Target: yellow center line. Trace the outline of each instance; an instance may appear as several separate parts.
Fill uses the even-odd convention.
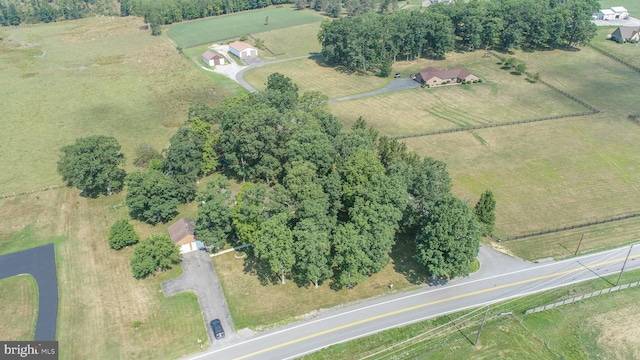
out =
[[[532,282],[568,274],[579,271],[593,268],[622,261],[627,257],[623,257],[591,265],[563,271],[528,279],[493,287],[453,296],[393,311],[356,321],[302,337],[264,349],[236,358],[234,360],[241,360],[280,348],[320,336],[351,327],[379,319],[441,303],[493,291]],[[640,257],[640,253],[639,255],[630,256],[629,259],[633,259]]]

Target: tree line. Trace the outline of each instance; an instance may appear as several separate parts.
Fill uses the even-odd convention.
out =
[[[62,20],[66,20],[79,19],[94,14],[111,16],[119,14],[117,1],[111,0],[0,0],[0,25],[5,26],[16,26],[22,23],[38,23],[42,22],[47,23]]]
[[[451,194],[451,180],[443,162],[407,151],[405,144],[380,135],[360,118],[349,131],[342,131],[341,123],[328,111],[328,98],[317,91],[299,94],[298,88],[289,78],[276,73],[269,76],[265,90],[256,94],[248,93],[229,98],[214,109],[201,105],[190,108],[188,125],[179,129],[171,138],[169,147],[161,153],[144,145],[137,150],[135,163],[148,168],[125,175],[119,167],[124,160],[115,139],[103,136],[84,138],[62,149],[59,170],[65,180],[77,187],[88,197],[120,190],[124,179],[127,189],[126,202],[132,218],[153,224],[171,220],[177,213],[177,204],[197,200],[198,214],[195,223],[196,236],[214,249],[227,245],[251,244],[249,260],[284,283],[287,278],[302,286],[330,281],[337,287],[352,287],[389,264],[391,251],[400,233],[412,243],[416,260],[433,276],[452,278],[468,274],[470,262],[478,255],[480,236],[489,233],[494,222],[495,201],[491,192],[485,192],[474,209]],[[198,192],[195,185],[198,179],[215,171],[220,172]],[[229,177],[244,184],[233,197]],[[136,243],[137,239],[111,241],[114,248]],[[153,267],[147,255],[147,265],[138,274],[147,274]]]
[[[322,46],[322,53],[326,61],[352,71],[380,71],[383,76],[389,75],[392,62],[401,59],[408,60],[417,57],[443,58],[446,53],[457,48],[466,51],[481,49],[547,49],[585,45],[595,36],[596,28],[590,16],[600,8],[597,0],[472,0],[430,6],[422,10],[406,11],[390,14],[368,13],[364,15],[323,22],[318,38]]]

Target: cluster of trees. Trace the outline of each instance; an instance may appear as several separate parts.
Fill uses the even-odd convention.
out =
[[[91,14],[118,15],[116,0],[0,0],[0,25],[5,26],[14,26],[23,23],[38,23],[43,22],[47,23],[62,19],[66,20],[82,18]]]
[[[600,8],[597,0],[472,0],[456,2],[452,4],[437,4],[422,10],[383,15],[374,13],[324,22],[318,35],[324,58],[331,63],[342,66],[349,70],[388,72],[392,62],[401,59],[425,56],[440,58],[456,47],[467,50],[494,48],[506,50],[512,48],[543,49],[580,45],[584,45],[595,36],[596,28],[590,16]]]
[[[228,99],[210,113],[210,119],[217,124],[220,132],[215,149],[226,165],[226,174],[246,183],[232,202],[228,179],[222,176],[210,181],[198,196],[199,211],[196,221],[196,236],[218,248],[231,240],[252,245],[251,259],[264,265],[283,282],[289,277],[301,285],[317,284],[330,279],[338,286],[353,286],[388,265],[390,252],[396,240],[396,232],[401,231],[415,242],[416,258],[432,275],[453,277],[468,274],[470,261],[476,257],[483,228],[475,211],[451,194],[451,182],[444,163],[430,158],[421,159],[414,153],[409,153],[403,143],[380,136],[361,119],[353,127],[350,132],[342,132],[340,122],[328,112],[326,96],[315,92],[306,92],[300,96],[296,85],[288,78],[276,73],[268,78],[266,91],[255,94],[245,94]]]
[[[382,0],[380,1],[372,0],[295,0],[295,7],[300,10],[308,8],[324,12],[335,19],[341,16],[343,7],[348,16],[359,16],[359,15],[377,11],[381,13],[397,12],[399,8],[398,0]]]

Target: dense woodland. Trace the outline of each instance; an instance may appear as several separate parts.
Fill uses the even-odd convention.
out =
[[[595,36],[596,28],[590,16],[600,8],[597,0],[472,0],[468,2],[461,1],[451,4],[438,4],[419,11],[406,11],[390,14],[369,13],[363,16],[343,18],[324,22],[318,36],[322,46],[322,53],[326,61],[353,71],[379,71],[385,77],[390,73],[392,63],[397,60],[421,57],[443,58],[446,53],[455,49],[470,51],[477,49],[550,49],[584,45]]]

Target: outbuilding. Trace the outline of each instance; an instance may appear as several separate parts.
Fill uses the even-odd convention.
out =
[[[615,19],[615,13],[613,10],[609,9],[603,9],[599,11],[597,16],[599,20],[611,20]]]
[[[614,15],[614,19],[627,19],[629,18],[629,14],[626,8],[622,7],[623,6],[620,6],[616,7],[611,7],[610,10],[613,11]]]
[[[229,45],[229,51],[236,56],[241,59],[246,59],[256,57],[258,56],[258,49],[247,44],[239,41],[235,41]]]
[[[224,57],[216,53],[209,50],[206,51],[206,52],[202,54],[202,60],[208,65],[212,67],[218,65],[224,65]]]

